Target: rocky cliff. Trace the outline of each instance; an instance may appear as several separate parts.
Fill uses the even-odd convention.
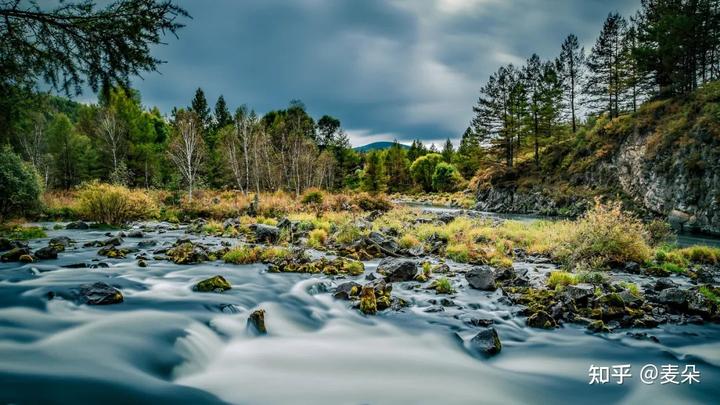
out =
[[[546,153],[551,162],[538,172],[521,163],[513,170],[516,175],[509,180],[499,181],[497,177],[508,176],[506,172],[480,184],[477,193],[477,208],[481,210],[507,212],[573,216],[582,212],[596,196],[623,199],[628,206],[648,215],[665,218],[678,227],[720,235],[720,102],[720,85],[715,84],[702,89],[691,96],[681,100],[654,101],[643,106],[638,113],[610,120],[599,119],[573,142],[546,148]],[[553,156],[563,157],[552,161]]]

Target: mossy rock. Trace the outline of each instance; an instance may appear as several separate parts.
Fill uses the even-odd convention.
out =
[[[249,317],[247,323],[247,327],[250,332],[256,335],[267,335],[267,330],[265,324],[265,310],[259,309],[252,312]]]
[[[19,257],[19,261],[23,263],[33,263],[34,261],[33,257],[32,256],[28,254],[24,254]]]
[[[231,289],[231,286],[225,278],[219,275],[201,281],[194,286],[194,290],[200,292],[222,292]]]
[[[527,320],[527,325],[534,328],[551,329],[556,327],[557,325],[556,321],[546,312],[541,310],[531,315]]]
[[[616,293],[608,293],[599,298],[599,302],[607,305],[611,307],[622,308],[626,305],[623,299],[620,294]]]
[[[366,285],[362,287],[360,295],[360,302],[359,307],[362,312],[367,315],[372,315],[376,314],[378,309],[377,304],[376,296],[372,285]]]
[[[609,329],[602,320],[595,320],[588,325],[587,329],[595,333],[609,333],[610,331]]]

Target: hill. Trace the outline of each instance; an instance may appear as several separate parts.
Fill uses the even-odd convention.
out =
[[[395,142],[381,141],[379,142],[374,142],[366,145],[353,148],[356,152],[366,152],[374,150],[382,150],[390,148]],[[399,145],[404,149],[409,149],[410,147],[404,144]]]
[[[512,169],[500,164],[487,166],[479,171],[473,182],[477,189],[478,208],[490,211],[568,215],[577,215],[591,205],[596,197],[618,199],[628,208],[647,216],[661,217],[690,230],[720,234],[720,164],[720,82],[712,82],[686,96],[669,99],[648,101],[635,112],[612,119],[605,116],[590,119],[575,136],[542,149],[541,167],[536,169],[531,157],[520,160]]]

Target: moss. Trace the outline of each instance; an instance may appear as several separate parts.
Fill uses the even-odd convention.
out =
[[[353,276],[356,276],[364,273],[365,268],[363,263],[359,261],[346,260],[342,260],[342,268],[343,272]]]
[[[363,286],[360,295],[360,300],[359,307],[361,311],[365,314],[369,315],[373,315],[377,313],[377,303],[375,294],[373,286],[365,285],[367,286]]]
[[[225,278],[219,275],[217,275],[208,279],[200,281],[194,286],[194,290],[200,292],[222,292],[228,290],[232,288],[231,286]]]

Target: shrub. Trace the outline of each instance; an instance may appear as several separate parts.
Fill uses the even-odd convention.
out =
[[[587,283],[595,285],[600,285],[606,283],[607,279],[606,275],[600,272],[594,271],[585,271],[577,274],[576,277],[578,283]]]
[[[313,204],[318,206],[322,204],[324,199],[323,193],[320,189],[312,188],[306,191],[303,195],[301,201],[304,204],[308,205]]]
[[[224,228],[223,223],[213,220],[209,220],[203,227],[203,231],[208,234],[211,235],[220,235],[224,232]]]
[[[641,221],[631,214],[622,211],[620,203],[614,203],[607,205],[596,202],[594,208],[589,211],[571,227],[568,228],[567,233],[561,240],[560,244],[554,248],[555,257],[570,263],[585,261],[600,266],[631,261],[642,263],[650,258],[651,250],[646,241],[646,231]]]
[[[550,273],[546,283],[549,288],[554,289],[559,286],[564,287],[568,285],[574,285],[578,283],[578,278],[573,274],[568,272],[562,271],[555,271]]]
[[[449,163],[441,162],[436,165],[432,178],[432,187],[435,191],[446,192],[456,191],[460,187],[463,182],[463,178],[455,167]]]
[[[309,234],[308,245],[314,248],[320,248],[324,246],[328,238],[328,234],[326,230],[322,229],[313,229]]]
[[[355,225],[351,224],[344,224],[335,236],[335,241],[340,244],[345,245],[351,244],[360,239],[361,233],[359,229]]]
[[[36,210],[40,204],[41,185],[34,170],[26,163],[21,160],[19,156],[12,151],[9,146],[5,146],[0,151],[0,193],[0,220],[12,216],[21,216]]]
[[[343,260],[342,267],[343,271],[351,275],[356,276],[362,274],[365,270],[364,265],[361,261],[347,260]]]
[[[381,194],[371,195],[367,193],[360,193],[354,198],[353,203],[356,205],[362,210],[367,211],[377,211],[386,212],[392,209],[393,205],[387,198],[387,197]]]
[[[442,155],[435,153],[430,153],[416,159],[412,164],[410,168],[411,175],[416,182],[421,185],[424,191],[428,192],[432,191],[433,185],[433,177],[437,165],[443,161]]]
[[[84,186],[78,194],[78,208],[81,215],[87,219],[111,225],[121,225],[129,221],[152,218],[158,216],[158,210],[154,201],[145,193],[139,190],[130,190],[123,186],[113,185],[94,182]]]
[[[277,260],[282,260],[288,258],[291,254],[290,250],[284,248],[278,247],[269,247],[262,250],[260,254],[260,260],[264,262],[271,262]]]
[[[656,246],[673,241],[674,235],[672,228],[669,223],[659,220],[654,220],[649,222],[646,226],[647,231],[648,235],[648,241],[651,246]]]

